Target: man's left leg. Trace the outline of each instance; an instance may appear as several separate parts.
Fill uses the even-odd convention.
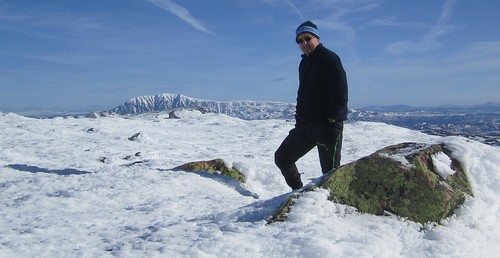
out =
[[[334,142],[326,145],[319,145],[317,146],[319,154],[320,164],[322,169],[322,173],[325,174],[339,167],[341,158],[342,138],[343,134],[341,130],[340,132],[334,135]]]

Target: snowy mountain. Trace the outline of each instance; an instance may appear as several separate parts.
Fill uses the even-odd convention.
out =
[[[349,122],[363,121],[380,122],[399,126],[435,135],[446,136],[452,135],[463,136],[492,145],[500,146],[500,103],[493,102],[482,105],[466,106],[411,107],[403,105],[382,107],[377,105],[360,109],[350,109],[348,114]],[[124,104],[114,108],[111,112],[123,115],[165,111],[184,108],[193,109],[198,109],[204,112],[223,114],[247,120],[264,119],[294,119],[295,104],[278,102],[240,101],[225,102],[195,99],[186,96],[166,93],[162,94],[132,98]]]
[[[259,119],[288,119],[294,117],[295,108],[295,104],[279,102],[249,101],[226,101],[228,102],[205,100],[197,99],[179,94],[162,93],[162,94],[136,97],[113,109],[112,112],[122,115],[164,111],[181,108],[201,109],[213,113],[225,114],[230,116],[248,120]],[[500,115],[500,102],[491,102],[482,105],[462,106],[415,107],[404,105],[382,106],[371,106],[355,110],[351,109],[349,113],[354,113],[354,118],[362,118],[368,114],[385,113],[408,114],[495,114]]]
[[[163,94],[136,97],[131,99],[124,104],[115,108],[110,111],[121,115],[130,114],[136,114],[150,112],[168,111],[169,110],[183,108],[198,109],[213,113],[229,115],[230,116],[248,120],[261,119],[293,118],[295,113],[295,105],[290,103],[274,102],[240,101],[234,101],[226,102],[196,99],[178,94],[170,94],[167,93]]]
[[[274,164],[274,152],[294,123],[283,119],[244,120],[222,115],[190,110],[178,110],[179,119],[169,119],[169,112],[147,113],[131,116],[72,117],[45,119],[28,118],[9,113],[0,114],[0,236],[0,257],[268,257],[496,257],[500,252],[500,148],[459,137],[440,137],[382,123],[370,122],[353,122],[345,125],[342,164],[357,160],[389,145],[405,142],[444,143],[464,166],[475,191],[453,215],[441,223],[424,225],[393,216],[378,216],[360,213],[352,207],[330,201],[327,190],[319,189],[303,194],[289,212],[287,221],[266,225],[267,220],[291,194],[280,172]],[[244,184],[219,176],[170,169],[188,162],[221,158],[244,173],[246,180]],[[297,163],[306,185],[322,175],[316,151],[312,151]]]

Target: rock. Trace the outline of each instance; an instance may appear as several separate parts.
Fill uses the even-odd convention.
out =
[[[135,133],[135,134],[129,137],[128,136],[128,140],[132,141],[147,144],[156,142],[147,135],[143,133]]]
[[[135,133],[134,135],[128,138],[128,140],[133,141],[135,141],[140,137],[141,133]]]
[[[201,172],[206,172],[212,174],[221,174],[236,180],[242,183],[245,183],[246,179],[244,175],[239,171],[233,167],[228,168],[222,159],[213,159],[215,160],[204,161],[200,161],[192,162],[173,168],[172,170],[192,171]]]
[[[322,181],[303,191],[309,191],[318,186],[329,190],[332,201],[352,206],[356,208],[361,212],[379,215],[390,213],[417,222],[424,224],[428,222],[438,222],[454,214],[454,210],[464,203],[466,195],[473,196],[472,188],[460,162],[452,157],[451,152],[442,144],[431,145],[416,143],[403,143],[384,148],[371,155],[354,162],[341,166],[332,174],[325,175]],[[273,217],[269,222],[283,220],[284,216],[280,214]],[[279,212],[286,212],[291,207],[282,207]],[[447,164],[447,170],[443,172],[443,164]]]
[[[175,112],[175,109],[174,111],[170,111],[169,114],[169,119],[179,119],[181,118],[177,116]]]

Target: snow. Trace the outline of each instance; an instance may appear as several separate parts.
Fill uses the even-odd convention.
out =
[[[155,113],[126,117],[32,119],[9,113],[0,113],[0,249],[0,257],[303,257],[491,257],[500,256],[500,149],[460,137],[439,137],[381,123],[361,122],[346,124],[343,148],[343,164],[356,160],[386,146],[403,142],[444,143],[452,152],[452,156],[463,162],[474,189],[474,197],[469,197],[453,216],[439,224],[424,225],[390,216],[376,216],[357,212],[354,208],[328,201],[328,191],[321,189],[306,193],[298,199],[287,221],[266,225],[266,221],[291,193],[273,161],[274,152],[294,124],[283,120],[243,120],[221,115],[181,111],[179,119],[168,119],[168,113]],[[186,162],[221,158],[243,171],[248,180],[244,185],[221,176],[169,170]],[[297,163],[306,184],[321,175],[316,151],[312,151]],[[445,158],[439,155],[434,158],[445,173],[449,164]]]
[[[421,146],[417,147],[413,146],[405,148],[397,149],[394,154],[382,153],[378,154],[382,157],[388,158],[401,164],[402,169],[411,169],[415,167],[414,165],[409,162],[406,158],[406,157],[419,152],[429,147],[427,144],[421,144]]]
[[[431,156],[431,157],[435,171],[443,178],[445,179],[449,176],[454,174],[455,172],[451,167],[452,161],[449,156],[442,152],[440,152]]]

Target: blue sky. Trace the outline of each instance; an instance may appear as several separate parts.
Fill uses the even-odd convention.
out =
[[[348,75],[349,91],[349,106],[353,108],[375,105],[405,104],[414,106],[457,105],[471,105],[500,100],[500,34],[497,27],[500,22],[500,0],[436,0],[407,1],[399,0],[169,0],[57,0],[45,1],[31,0],[0,0],[0,111],[41,110],[108,110],[123,103],[132,97],[162,93],[178,93],[197,98],[215,100],[246,100],[295,102],[298,83],[297,69],[301,53],[294,40],[295,27],[307,19],[318,25],[322,43],[340,56]]]

